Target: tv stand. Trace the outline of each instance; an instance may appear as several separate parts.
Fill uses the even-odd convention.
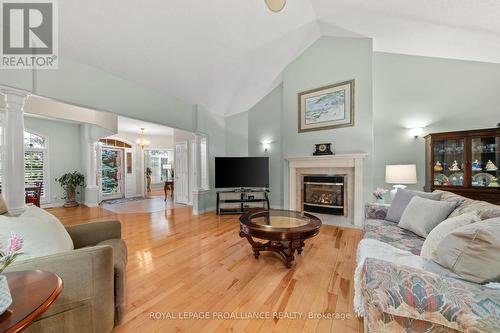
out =
[[[270,190],[266,189],[250,189],[238,188],[238,189],[219,191],[217,193],[217,200],[216,209],[217,215],[234,214],[243,214],[254,208],[262,208],[258,206],[250,206],[250,204],[255,204],[257,203],[262,204],[263,208],[269,210],[270,206],[268,194]],[[233,207],[221,207],[226,204],[233,204]]]

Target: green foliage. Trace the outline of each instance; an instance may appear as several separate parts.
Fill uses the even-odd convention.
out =
[[[13,253],[1,253],[0,256],[0,274],[2,274],[5,269],[11,264],[14,262],[17,257],[18,256],[22,254],[23,253],[17,252]]]
[[[57,179],[55,180],[65,189],[72,188],[76,188],[79,186],[83,186],[84,182],[84,175],[77,171],[72,172],[64,174],[64,175]]]

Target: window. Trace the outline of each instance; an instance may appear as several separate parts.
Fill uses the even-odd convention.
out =
[[[158,183],[163,182],[172,177],[168,173],[168,169],[172,159],[171,157],[172,153],[167,150],[157,149],[149,149],[145,151],[145,167],[151,169],[151,177],[152,183]]]
[[[41,203],[46,203],[50,201],[49,186],[48,154],[48,139],[42,136],[31,132],[25,131],[24,134],[24,142],[25,150],[24,154],[25,158],[25,184],[34,184],[40,182],[42,183]]]
[[[24,154],[25,166],[25,184],[33,184],[37,182],[42,182],[42,189],[41,202],[46,203],[50,202],[49,183],[48,154],[48,140],[44,137],[31,132],[25,131],[24,134],[24,144],[25,150]],[[4,158],[3,126],[0,126],[0,146],[1,150],[0,159],[0,190],[1,188],[5,156]]]

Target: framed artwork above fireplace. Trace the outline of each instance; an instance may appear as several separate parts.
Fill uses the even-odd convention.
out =
[[[298,93],[298,131],[301,132],[321,130],[342,127],[354,126],[354,80],[350,80]]]

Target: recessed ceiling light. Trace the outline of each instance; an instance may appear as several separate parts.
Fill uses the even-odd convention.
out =
[[[264,0],[269,9],[274,12],[278,12],[282,10],[284,7],[286,3],[286,0]]]

